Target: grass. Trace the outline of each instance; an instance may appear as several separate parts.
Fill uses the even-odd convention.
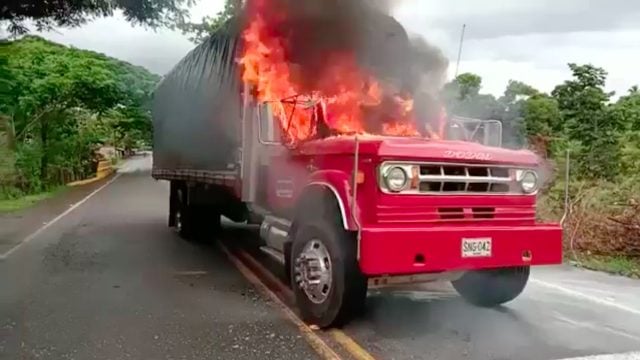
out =
[[[625,276],[640,279],[640,259],[637,259],[625,257],[601,256],[590,255],[581,257],[580,262],[575,263],[576,266],[598,271],[606,272],[612,274]]]
[[[42,201],[53,197],[58,194],[62,191],[64,187],[33,195],[29,195],[13,199],[0,199],[0,214],[5,213],[10,213],[15,212],[29,208]]]

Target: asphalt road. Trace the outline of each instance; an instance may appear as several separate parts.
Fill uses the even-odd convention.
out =
[[[138,165],[146,165],[145,158],[128,164],[124,174],[77,209],[16,250],[0,264],[0,359],[316,359],[316,355],[292,323],[286,320],[229,262],[215,247],[195,245],[181,240],[166,225],[168,184],[152,181],[149,172],[137,172]]]
[[[138,158],[128,163],[117,179],[56,222],[14,249],[0,261],[0,359],[321,359],[299,328],[273,300],[259,291],[237,270],[217,247],[184,242],[166,227],[168,185],[153,181],[149,174],[149,158]],[[640,359],[640,281],[564,267],[537,268],[525,293],[515,301],[499,309],[479,309],[465,304],[448,285],[417,286],[390,293],[371,293],[364,316],[343,329],[344,334],[377,359],[558,359],[609,354],[611,359]],[[250,244],[256,231],[233,229],[224,234],[226,242],[233,242],[235,236]],[[335,349],[340,356],[359,358],[356,353]],[[331,338],[322,333],[317,334],[322,339]]]

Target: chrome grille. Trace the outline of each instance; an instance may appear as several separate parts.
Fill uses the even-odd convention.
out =
[[[490,193],[507,194],[512,192],[514,181],[509,168],[483,165],[436,164],[420,164],[419,183],[419,191],[422,193],[461,193],[465,194],[474,193]]]

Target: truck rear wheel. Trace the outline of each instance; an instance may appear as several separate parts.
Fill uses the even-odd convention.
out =
[[[202,205],[200,206],[196,206],[192,208],[194,219],[195,234],[193,240],[204,242],[208,242],[214,240],[215,236],[218,235],[221,229],[221,214],[212,206],[206,206]]]
[[[291,282],[297,305],[304,321],[310,324],[324,328],[343,325],[354,316],[360,313],[365,304],[367,289],[367,278],[361,274],[356,257],[357,245],[355,240],[345,231],[329,220],[320,219],[313,222],[301,224],[295,232],[291,252]]]
[[[186,193],[182,187],[176,191],[176,207],[173,213],[174,218],[173,223],[178,234],[183,238],[188,240],[192,239],[195,233],[194,220],[194,215],[192,209],[188,206],[186,198]]]
[[[183,189],[177,189],[177,199],[178,203],[174,212],[174,218],[173,222],[179,235],[186,240],[205,240],[217,233],[221,226],[221,219],[220,214],[216,212],[208,206],[199,206],[191,205],[186,202],[186,197]]]
[[[475,305],[485,307],[492,307],[500,305],[515,299],[524,289],[528,281],[530,269],[527,265],[523,267],[518,267],[486,270],[472,271],[466,273],[459,279],[452,282],[453,286],[462,297],[469,302]]]

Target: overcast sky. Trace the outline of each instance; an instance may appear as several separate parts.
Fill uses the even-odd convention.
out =
[[[521,80],[545,91],[549,91],[570,76],[566,64],[570,62],[589,63],[605,68],[609,73],[608,88],[622,94],[633,85],[640,83],[640,20],[640,0],[460,0],[450,1],[434,0],[402,0],[395,10],[396,18],[412,33],[421,35],[429,42],[439,47],[451,61],[449,72],[452,78],[454,72],[462,24],[467,24],[466,40],[459,72],[475,72],[483,77],[484,91],[500,95],[509,79]],[[164,74],[194,46],[184,35],[167,30],[154,31],[131,26],[119,16],[95,21],[79,29],[63,29],[44,35],[51,40],[101,52],[145,67],[159,74]],[[202,0],[192,11],[193,18],[216,14],[222,7],[224,0]]]

